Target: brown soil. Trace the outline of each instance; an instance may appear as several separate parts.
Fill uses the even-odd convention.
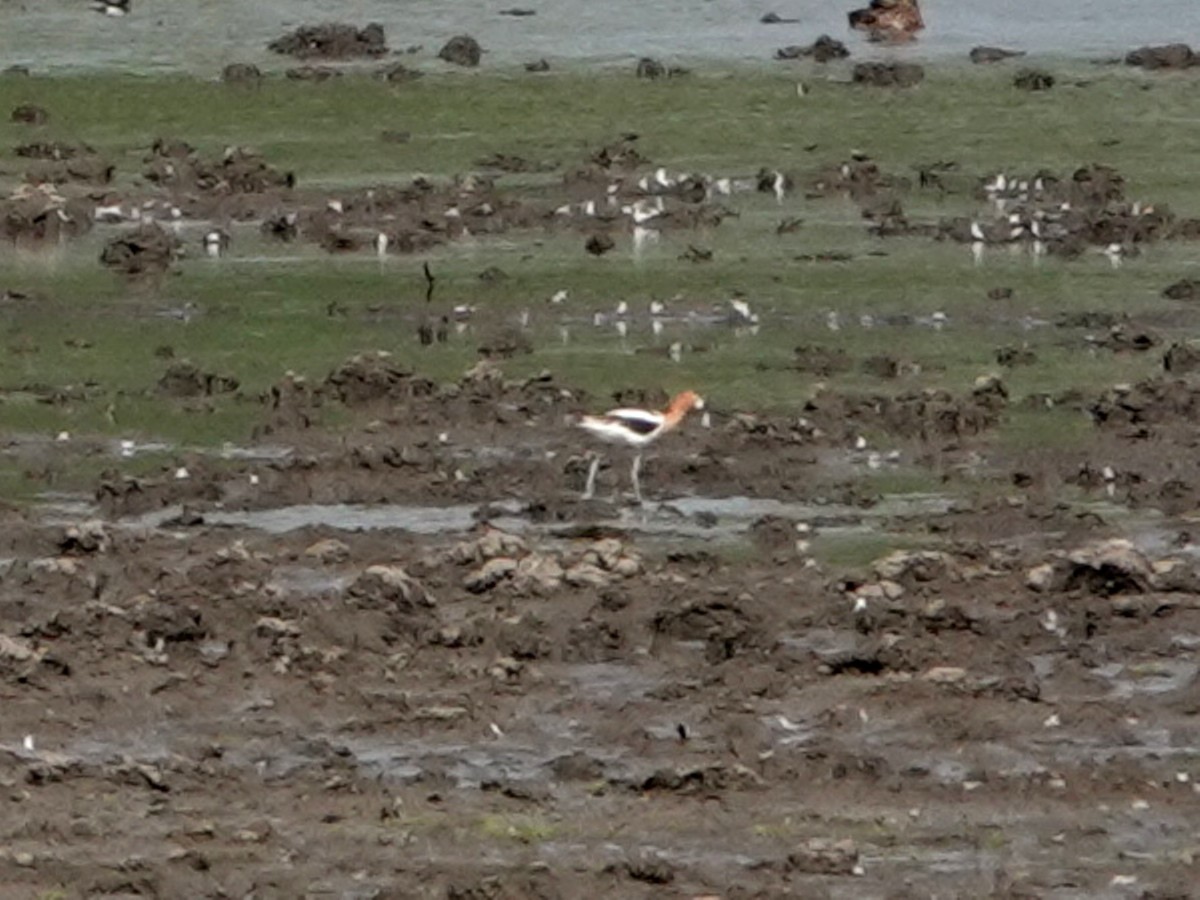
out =
[[[0,606],[0,780],[7,803],[0,871],[5,897],[69,896],[724,897],[1130,896],[1194,897],[1195,858],[1200,567],[1187,523],[1151,516],[1144,527],[1061,503],[1064,487],[1139,509],[1194,508],[1200,464],[1161,448],[1188,445],[1196,391],[1169,378],[1082,400],[1097,422],[1094,443],[1078,454],[993,457],[1013,477],[972,501],[875,521],[918,547],[835,572],[812,562],[808,544],[884,509],[848,472],[844,448],[866,427],[935,471],[953,472],[980,451],[1009,401],[1001,381],[987,378],[956,395],[930,392],[888,399],[819,395],[800,416],[774,418],[715,411],[710,430],[694,420],[658,446],[643,475],[652,506],[621,520],[610,502],[577,500],[586,465],[570,417],[610,403],[660,403],[645,391],[589,398],[546,375],[514,381],[486,362],[452,383],[437,383],[379,353],[349,358],[318,385],[288,376],[260,399],[262,435],[293,450],[283,459],[218,460],[185,453],[156,477],[102,477],[91,513],[4,512]],[[232,513],[336,503],[411,504],[410,529],[347,530],[315,525],[274,533],[221,520]],[[758,518],[735,554],[679,528],[722,533],[724,512],[684,513],[673,496],[765,496],[826,509],[803,533],[786,514]],[[238,385],[186,363],[172,364],[157,387],[185,404]],[[477,521],[423,536],[418,524],[461,503]],[[799,347],[796,364],[833,371],[864,362]],[[30,474],[90,452],[68,444],[39,449]],[[619,457],[601,472],[601,494],[620,485],[627,463]],[[315,426],[329,406],[339,408],[337,433]],[[638,518],[668,524],[665,539],[639,527]]]

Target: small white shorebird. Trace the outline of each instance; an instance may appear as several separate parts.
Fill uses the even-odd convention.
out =
[[[119,17],[127,15],[130,10],[130,0],[95,0],[91,5],[92,10],[108,16]]]
[[[665,410],[660,412],[640,409],[623,408],[611,410],[601,415],[584,415],[577,425],[604,442],[632,447],[636,450],[631,469],[631,478],[635,499],[639,504],[642,500],[639,477],[644,448],[678,426],[692,409],[704,409],[704,400],[691,390],[676,395]],[[594,496],[595,479],[600,465],[600,456],[596,454],[591,463],[582,499],[587,500]]]

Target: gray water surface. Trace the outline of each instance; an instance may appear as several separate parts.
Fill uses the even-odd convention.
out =
[[[346,0],[334,3],[311,0],[133,0],[133,13],[121,19],[91,13],[85,0],[0,0],[0,67],[23,63],[38,71],[122,69],[140,73],[178,71],[214,76],[227,62],[242,61],[281,67],[289,60],[267,53],[265,43],[301,24],[338,21],[361,25],[374,21],[383,24],[392,50],[422,46],[410,59],[428,68],[442,66],[432,57],[449,37],[463,32],[475,36],[485,49],[484,68],[541,58],[591,64],[617,63],[644,55],[695,61],[768,60],[779,46],[810,42],[823,32],[846,42],[856,57],[894,54],[923,59],[962,58],[973,45],[989,44],[1066,57],[1115,56],[1141,44],[1200,40],[1200,4],[1192,0],[1096,0],[1083,4],[1070,0],[923,0],[927,28],[917,43],[896,49],[870,45],[847,28],[846,13],[866,0],[658,0],[520,0]],[[768,11],[799,22],[765,26],[759,20]],[[534,16],[508,17],[499,12],[516,6],[536,11]]]

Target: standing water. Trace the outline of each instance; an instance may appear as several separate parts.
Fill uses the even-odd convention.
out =
[[[593,64],[614,63],[645,55],[733,61],[766,60],[782,45],[809,43],[822,33],[848,41],[857,56],[896,52],[923,59],[962,58],[974,45],[985,44],[1070,57],[1116,56],[1138,45],[1188,39],[1200,23],[1200,10],[1194,0],[1157,0],[1153,4],[1113,0],[1049,0],[997,3],[992,0],[923,0],[927,29],[916,43],[899,49],[874,47],[848,31],[846,12],[867,0],[765,0],[760,6],[737,0],[612,0],[600,4],[589,0],[531,0],[520,5],[536,14],[518,17],[499,14],[511,4],[478,0],[347,0],[334,4],[312,0],[169,0],[133,0],[130,16],[114,19],[90,12],[84,0],[0,0],[0,67],[23,63],[40,71],[115,68],[139,72],[187,71],[209,76],[231,61],[269,63],[266,42],[297,26],[335,20],[353,24],[382,23],[394,51],[418,45],[430,56],[452,35],[468,32],[486,48],[485,64],[511,65],[540,57]],[[795,23],[768,25],[758,21],[768,11]]]

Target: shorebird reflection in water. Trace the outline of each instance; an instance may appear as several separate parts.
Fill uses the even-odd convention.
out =
[[[676,395],[665,410],[660,412],[640,409],[622,408],[611,410],[601,415],[585,415],[578,421],[578,426],[603,442],[636,448],[631,470],[631,480],[636,501],[642,501],[639,477],[644,448],[676,428],[691,410],[704,408],[704,400],[691,390]],[[595,481],[601,458],[597,455],[592,459],[582,499],[588,500],[594,496]]]

